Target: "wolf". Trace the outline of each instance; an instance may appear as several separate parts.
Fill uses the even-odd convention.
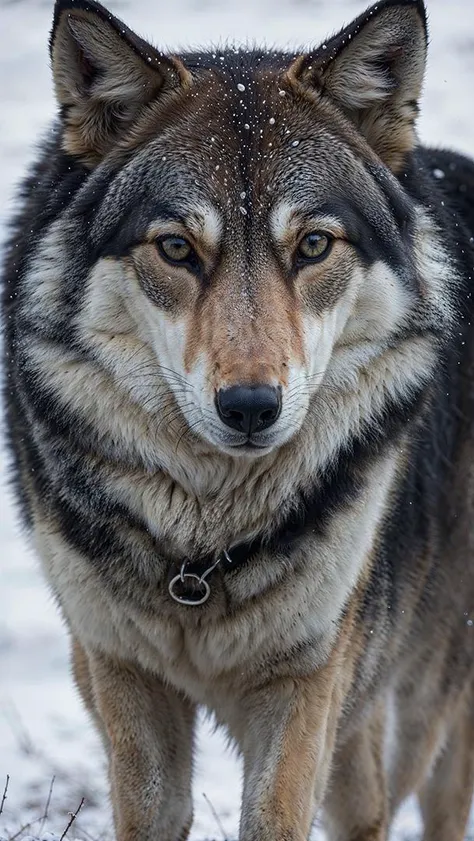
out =
[[[244,759],[240,841],[305,841],[319,813],[330,841],[385,841],[398,806],[410,793],[419,796],[425,841],[462,841],[466,829],[474,784],[474,279],[474,163],[453,152],[423,148],[415,133],[427,51],[427,21],[423,0],[383,0],[311,52],[211,48],[209,52],[164,55],[93,0],[57,0],[50,45],[58,114],[22,190],[5,265],[3,292],[5,340],[4,385],[12,477],[28,532],[70,633],[73,676],[107,751],[117,841],[185,841],[192,823],[192,775],[196,711],[204,707],[227,732]]]

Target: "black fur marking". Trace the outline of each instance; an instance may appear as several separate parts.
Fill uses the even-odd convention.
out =
[[[185,218],[169,205],[158,202],[141,205],[138,200],[131,204],[118,228],[107,236],[106,242],[100,242],[93,251],[94,261],[102,257],[114,256],[118,257],[127,255],[135,246],[144,242],[147,230],[151,222],[158,219],[167,222],[174,222],[181,225],[185,225]]]
[[[286,53],[276,50],[243,49],[245,48],[233,49],[216,47],[212,52],[198,53],[184,53],[180,56],[189,70],[198,74],[202,71],[212,70],[225,80],[230,90],[235,91],[247,106],[247,111],[252,99],[246,99],[249,95],[248,89],[242,92],[238,90],[237,85],[243,81],[243,76],[247,79],[252,78],[256,72],[282,69],[289,66],[299,53]]]
[[[61,150],[61,136],[58,124],[51,128],[51,136],[44,141],[42,155],[21,187],[18,198],[22,201],[22,210],[13,222],[11,236],[7,245],[3,276],[2,300],[4,316],[5,342],[5,356],[3,385],[7,435],[13,462],[11,475],[26,522],[30,521],[30,509],[20,476],[20,442],[27,442],[29,437],[27,420],[20,402],[15,361],[15,349],[18,343],[17,322],[17,301],[20,285],[30,260],[37,250],[42,234],[59,215],[66,210],[74,195],[86,181],[89,173],[82,165]]]
[[[393,232],[387,226],[385,217],[373,215],[369,216],[361,201],[356,204],[349,193],[344,196],[334,196],[331,200],[322,204],[320,211],[323,214],[333,215],[341,221],[347,234],[347,240],[356,247],[365,264],[370,265],[377,261],[383,261],[388,264],[404,278],[411,275],[411,262],[407,254],[407,240],[413,213],[413,207],[406,201],[405,214],[400,223],[400,230],[401,238],[393,237]]]

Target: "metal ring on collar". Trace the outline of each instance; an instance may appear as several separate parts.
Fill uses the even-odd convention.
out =
[[[207,581],[202,577],[194,573],[186,573],[180,572],[170,580],[168,587],[169,591],[172,598],[177,602],[183,605],[197,606],[205,603],[208,599],[210,595],[211,589]],[[193,599],[188,597],[182,596],[173,590],[178,582],[184,584],[186,578],[195,580],[205,590],[201,597]]]

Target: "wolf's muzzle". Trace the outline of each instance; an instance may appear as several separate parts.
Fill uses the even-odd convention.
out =
[[[245,433],[249,436],[266,429],[273,425],[280,415],[282,402],[281,387],[276,388],[265,384],[246,386],[239,385],[224,389],[220,389],[217,393],[215,401],[218,414],[223,423],[229,427]]]

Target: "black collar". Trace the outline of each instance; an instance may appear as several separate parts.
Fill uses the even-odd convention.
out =
[[[213,572],[219,570],[222,575],[228,572],[234,572],[249,563],[263,548],[275,552],[287,554],[294,541],[314,525],[314,505],[309,505],[309,498],[302,499],[300,505],[293,510],[273,533],[260,534],[248,541],[244,541],[224,550],[218,555],[210,553],[196,558],[188,558],[171,564],[168,577],[168,590],[173,599],[183,605],[197,606],[203,604],[208,600],[211,591],[209,579]]]

